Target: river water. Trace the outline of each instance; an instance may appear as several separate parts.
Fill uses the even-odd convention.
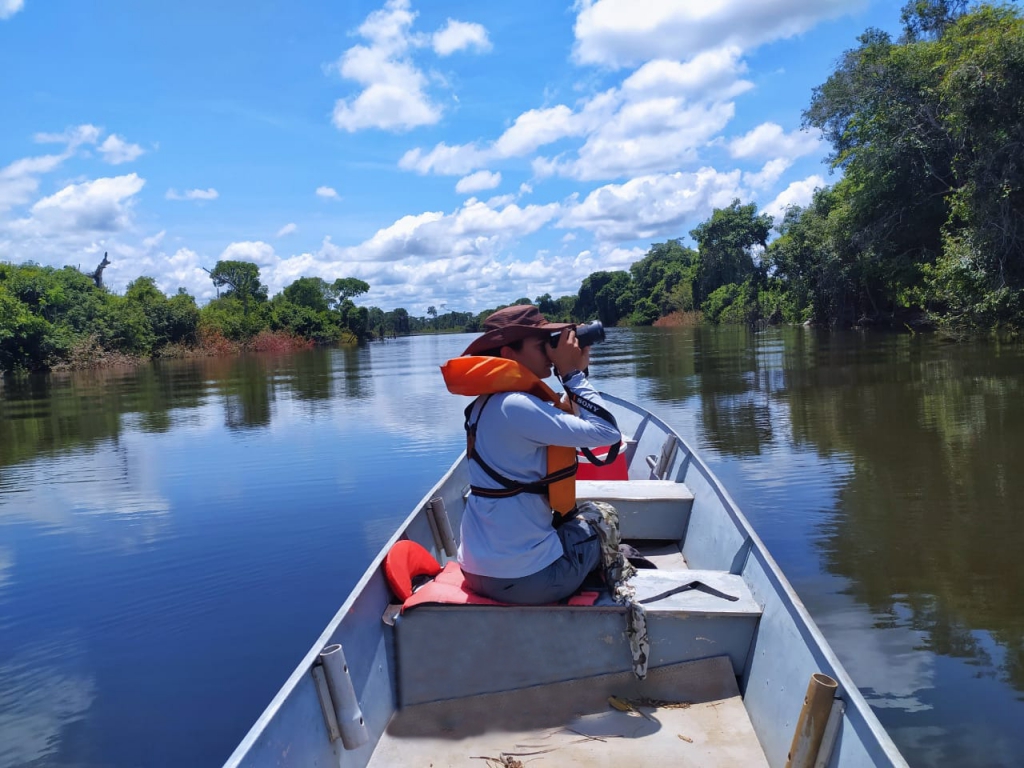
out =
[[[0,391],[0,766],[217,766],[226,758],[327,623],[383,542],[463,448],[462,399],[445,393],[437,366],[468,344],[468,336],[426,336],[285,356],[204,359],[10,381]],[[593,354],[592,379],[603,390],[642,402],[680,431],[703,455],[751,521],[912,766],[1012,766],[1024,764],[1024,352],[1019,346],[943,344],[930,336],[833,334],[793,327],[754,334],[741,328],[613,329]]]

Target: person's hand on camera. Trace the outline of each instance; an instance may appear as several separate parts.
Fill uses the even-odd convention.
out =
[[[589,364],[589,348],[584,349],[580,348],[573,328],[565,328],[561,332],[557,345],[553,347],[549,344],[547,348],[548,357],[554,366],[557,373],[560,377],[577,370],[584,370]]]

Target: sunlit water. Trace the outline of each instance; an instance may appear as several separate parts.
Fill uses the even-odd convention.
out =
[[[129,371],[105,371],[10,382],[0,391],[0,766],[216,766],[227,757],[318,635],[383,542],[463,448],[462,399],[445,392],[436,366],[462,350],[469,336],[405,338],[351,350],[321,350],[290,356],[177,361]],[[808,330],[615,330],[594,351],[593,380],[606,391],[640,401],[675,426],[704,456],[746,513],[912,765],[1024,765],[1024,514],[1024,355],[1019,347],[942,344],[928,337],[818,334]]]

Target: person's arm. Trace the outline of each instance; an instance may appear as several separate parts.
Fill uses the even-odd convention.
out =
[[[564,412],[530,395],[523,393],[515,393],[504,398],[501,407],[509,429],[525,440],[540,446],[551,445],[592,448],[618,443],[621,439],[621,434],[613,420],[609,421],[601,412],[608,415],[603,402],[581,372],[577,378],[582,382],[569,384],[588,394],[585,400],[599,408],[592,410],[581,406],[579,416]]]
[[[613,417],[587,378],[590,356],[590,347],[580,348],[574,328],[567,328],[562,331],[557,345],[547,347],[547,353],[565,389],[565,395],[572,404],[574,413],[578,416],[590,421],[595,417],[605,424],[609,423],[618,431]],[[595,446],[577,442],[577,447],[595,447]],[[613,441],[617,443],[621,438],[620,433]],[[598,445],[610,444],[605,442]]]
[[[557,346],[547,348],[547,354],[574,404],[576,413],[572,414],[553,408],[530,396],[510,397],[504,401],[503,410],[511,428],[524,439],[538,445],[552,445],[589,448],[617,444],[622,438],[613,418],[583,372],[589,365],[589,348],[580,348],[573,329],[567,328],[562,331]]]

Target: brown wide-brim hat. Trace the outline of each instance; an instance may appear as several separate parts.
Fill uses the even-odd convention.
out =
[[[549,323],[534,305],[514,305],[497,311],[488,316],[483,323],[484,333],[469,345],[462,355],[477,355],[532,336],[542,336],[560,331],[565,328],[574,326],[574,323]]]

